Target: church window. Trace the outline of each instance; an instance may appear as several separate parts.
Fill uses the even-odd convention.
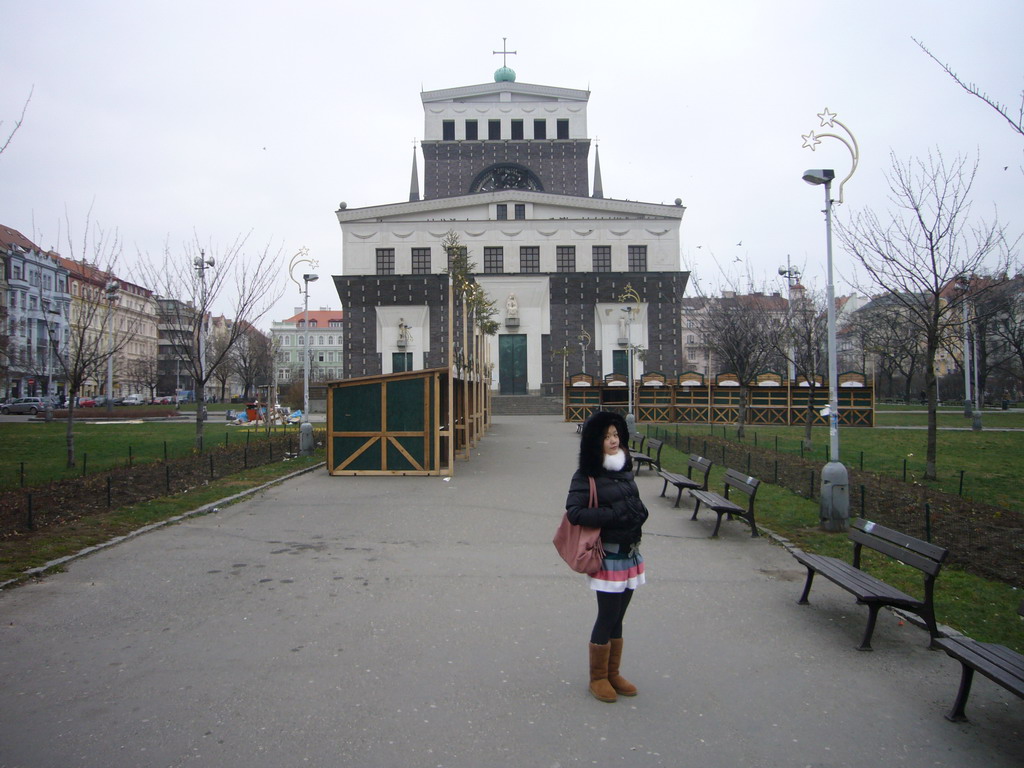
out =
[[[499,274],[503,272],[503,247],[484,247],[484,270],[485,274]]]
[[[451,270],[453,265],[452,263],[454,258],[458,256],[464,259],[467,257],[467,246],[459,246],[456,248],[451,248],[448,252],[448,269]]]
[[[511,122],[511,140],[524,140],[524,124],[522,119],[513,119]]]
[[[557,119],[557,139],[563,140],[564,139],[569,139],[569,119]]]
[[[556,268],[558,272],[576,272],[576,263],[575,246],[556,246]]]
[[[534,139],[539,140],[544,140],[547,138],[546,133],[546,119],[534,119]]]
[[[455,122],[452,120],[444,120],[442,123],[442,140],[447,141],[455,141]]]
[[[488,140],[501,140],[501,120],[488,120]]]
[[[477,120],[466,120],[465,127],[465,134],[466,140],[478,140],[478,124]]]
[[[611,253],[611,246],[593,246],[593,272],[612,272]]]
[[[378,248],[376,251],[376,275],[391,275],[395,274],[395,248]]]
[[[520,251],[520,273],[539,273],[539,247],[535,246],[521,246]]]
[[[526,220],[526,208],[525,204],[515,204],[515,220]]]
[[[508,208],[507,204],[497,204],[496,207],[496,216],[497,220],[508,220]]]
[[[628,247],[628,270],[634,272],[643,272],[647,271],[647,247],[642,245],[632,245]]]
[[[412,274],[430,274],[431,268],[431,255],[430,248],[412,248]]]

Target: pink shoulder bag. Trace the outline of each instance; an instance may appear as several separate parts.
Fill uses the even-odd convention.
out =
[[[592,575],[601,569],[604,553],[600,537],[601,529],[596,527],[573,525],[565,513],[553,539],[553,544],[562,558],[576,572]],[[595,479],[589,478],[590,485],[589,508],[596,508],[598,505]]]

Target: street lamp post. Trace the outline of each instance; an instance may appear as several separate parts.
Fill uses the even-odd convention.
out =
[[[309,421],[308,413],[309,409],[309,389],[310,355],[311,336],[309,324],[308,311],[309,283],[318,280],[318,275],[310,273],[302,275],[304,286],[304,322],[305,338],[304,361],[303,402],[303,412],[302,421],[305,423]]]
[[[628,407],[626,418],[627,425],[631,434],[635,427],[634,400],[634,364],[633,360],[635,348],[632,341],[632,326],[634,312],[639,312],[640,297],[636,290],[628,283],[623,293],[618,300],[624,302],[633,302],[620,310],[626,314],[626,327],[625,344],[627,352],[627,359],[628,395],[627,399]]]
[[[794,284],[798,283],[801,276],[800,270],[791,266],[788,253],[786,267],[779,267],[778,270],[779,275],[785,277],[787,282],[787,290],[788,312],[789,320],[792,326],[794,316],[792,303],[793,303],[792,291]],[[788,367],[788,377],[791,387],[795,382],[796,373],[795,358],[795,345],[792,338],[792,327],[790,330],[790,341]]]
[[[119,283],[115,280],[109,280],[105,286],[105,297],[108,304],[107,313],[108,335],[107,371],[106,390],[106,404],[107,414],[113,415],[113,393],[112,389],[113,375],[114,333],[112,314],[114,305],[118,299],[119,291]]]
[[[970,361],[971,355],[969,306],[965,300],[963,307],[963,319],[964,323],[963,334],[963,360],[965,391],[964,406],[964,418],[972,418],[971,372],[971,365]]]
[[[847,469],[841,462],[839,445],[838,378],[835,295],[833,277],[832,234],[832,206],[831,185],[836,176],[833,169],[812,169],[803,173],[803,181],[813,185],[825,185],[826,248],[827,256],[827,297],[829,402],[828,411],[830,446],[829,461],[822,470],[820,497],[820,523],[823,530],[837,532],[846,530],[849,517],[849,477]],[[840,182],[837,202],[842,203],[844,185],[856,171],[859,163],[859,147],[851,131],[826,107],[818,116],[821,127],[841,128],[846,135],[831,133],[816,134],[813,130],[803,137],[803,147],[815,151],[822,138],[836,139],[846,147],[851,157],[851,167],[847,175]]]
[[[810,184],[825,186],[826,249],[827,257],[827,287],[826,291],[827,311],[829,402],[828,415],[830,446],[829,461],[822,470],[820,516],[822,527],[830,531],[841,531],[846,529],[849,516],[849,479],[847,470],[840,460],[838,421],[838,386],[835,297],[833,277],[832,232],[832,212],[831,185],[836,173],[830,169],[815,169],[804,172],[803,179]]]
[[[309,378],[309,368],[310,332],[308,318],[309,283],[317,280],[318,276],[314,273],[305,273],[301,275],[303,281],[301,285],[292,272],[301,264],[308,264],[311,269],[316,269],[318,265],[316,260],[309,258],[309,250],[303,246],[291,259],[288,267],[289,277],[300,288],[304,296],[304,323],[305,341],[303,353],[304,359],[303,374],[304,372],[302,422],[300,426],[299,453],[303,456],[312,455],[314,445],[312,427],[309,421],[309,392],[308,388]]]
[[[207,324],[208,313],[207,308],[207,294],[205,276],[206,269],[215,266],[215,261],[212,257],[207,259],[202,249],[199,256],[194,258],[194,266],[200,278],[200,323],[198,343],[198,363],[197,368],[199,375],[199,381],[195,384],[203,387],[202,401],[197,403],[198,417],[201,421],[206,419],[206,397],[205,390],[206,376],[205,367]]]

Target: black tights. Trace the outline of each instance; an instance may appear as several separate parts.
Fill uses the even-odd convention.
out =
[[[634,590],[626,589],[620,593],[614,593],[597,591],[598,614],[591,635],[591,643],[603,645],[608,643],[610,639],[621,639],[623,632],[623,620]]]

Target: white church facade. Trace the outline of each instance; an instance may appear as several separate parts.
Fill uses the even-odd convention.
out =
[[[596,151],[593,188],[589,180],[590,140],[587,135],[587,91],[517,83],[510,69],[500,68],[491,83],[421,93],[426,123],[421,144],[425,184],[421,198],[415,155],[409,201],[336,211],[343,235],[343,274],[333,277],[345,312],[345,372],[348,377],[447,366],[447,255],[441,242],[453,231],[475,265],[473,278],[496,304],[500,331],[489,339],[495,389],[506,394],[553,392],[561,387],[563,370],[602,376],[627,370],[629,349],[635,351],[634,378],[647,369],[672,374],[682,371],[680,309],[688,274],[680,271],[679,246],[683,207],[604,198]],[[629,288],[634,298],[623,302]]]

